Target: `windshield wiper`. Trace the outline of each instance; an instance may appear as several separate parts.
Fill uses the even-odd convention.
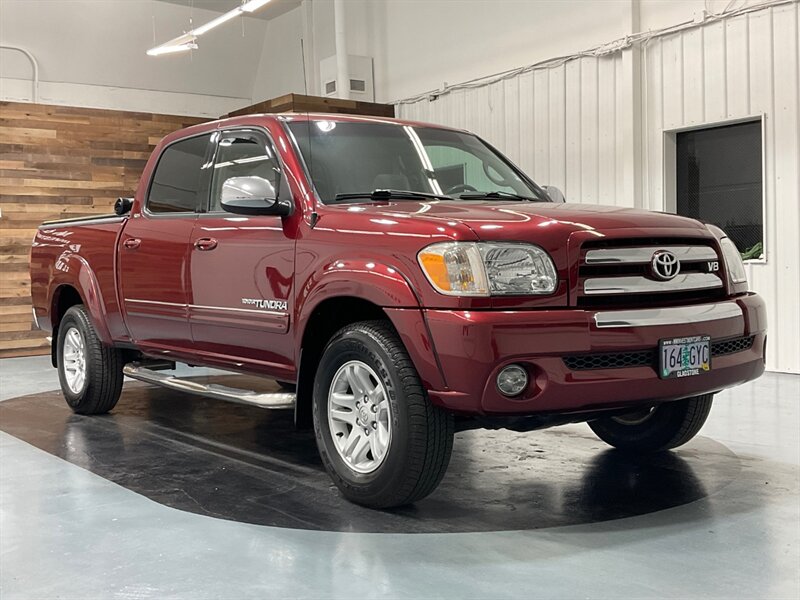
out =
[[[400,190],[382,189],[377,189],[370,192],[361,192],[336,194],[334,201],[336,202],[355,199],[361,199],[368,198],[374,201],[388,200],[393,199],[403,199],[414,200],[418,199],[437,200],[454,200],[451,196],[430,193]]]
[[[542,200],[535,198],[507,192],[503,191],[492,191],[490,192],[478,192],[464,193],[459,195],[458,198],[467,200],[490,199],[505,199],[523,201],[529,201],[538,202]]]

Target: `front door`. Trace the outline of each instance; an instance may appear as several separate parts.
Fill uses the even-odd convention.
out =
[[[145,197],[143,209],[132,217],[125,225],[118,249],[121,297],[127,327],[133,340],[142,348],[163,351],[190,351],[192,340],[189,326],[186,282],[188,267],[190,241],[201,199],[206,199],[208,187],[211,133],[178,141],[166,147],[160,157]]]
[[[289,194],[288,186],[281,184],[281,165],[270,138],[262,130],[248,129],[222,132],[219,137],[212,171],[208,211],[198,217],[191,235],[189,309],[192,334],[196,351],[207,358],[233,362],[281,377],[292,379],[293,347],[288,331],[293,291],[294,254],[295,240],[289,228],[289,221],[277,216],[243,216],[222,211],[220,202],[221,188],[227,179],[235,177],[261,177],[280,194]]]

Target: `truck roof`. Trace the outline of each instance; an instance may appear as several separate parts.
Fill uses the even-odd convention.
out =
[[[258,125],[268,121],[280,121],[284,122],[301,121],[322,121],[380,123],[400,126],[427,127],[464,132],[466,130],[441,125],[394,118],[333,113],[259,113],[220,119],[203,123],[175,131],[166,136],[162,141],[168,143],[192,133],[200,133],[233,126]]]

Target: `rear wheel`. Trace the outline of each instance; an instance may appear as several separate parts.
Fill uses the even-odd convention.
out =
[[[354,323],[335,334],[325,349],[315,377],[313,404],[314,427],[319,451],[327,471],[344,496],[356,503],[375,508],[386,508],[408,504],[425,497],[435,489],[443,477],[450,459],[454,432],[453,418],[451,414],[431,404],[406,351],[390,324],[380,321]]]
[[[713,394],[706,394],[677,401],[669,402],[616,416],[599,419],[589,422],[591,428],[598,437],[610,445],[622,450],[637,452],[655,452],[667,450],[683,445],[694,437],[700,430],[708,417],[712,404]]]
[[[120,396],[123,380],[123,358],[120,350],[104,346],[94,330],[85,307],[81,304],[70,308],[65,314],[59,326],[57,344],[59,378],[63,394],[69,406],[78,414],[102,414],[111,410],[116,404]]]

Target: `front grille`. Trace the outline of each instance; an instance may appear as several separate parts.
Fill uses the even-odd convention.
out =
[[[675,305],[679,303],[700,303],[718,300],[726,295],[721,268],[721,261],[712,240],[689,238],[655,238],[651,239],[608,239],[587,241],[581,248],[575,304],[583,308],[590,308],[634,306],[638,307]],[[652,257],[660,250],[668,250],[678,258],[680,265],[680,272],[668,281],[661,281],[651,266]]]
[[[657,360],[657,348],[624,352],[609,352],[564,356],[563,360],[568,369],[577,371],[647,366],[655,369]],[[712,341],[710,354],[714,357],[732,354],[750,349],[754,342],[755,336],[744,337],[717,341]]]

